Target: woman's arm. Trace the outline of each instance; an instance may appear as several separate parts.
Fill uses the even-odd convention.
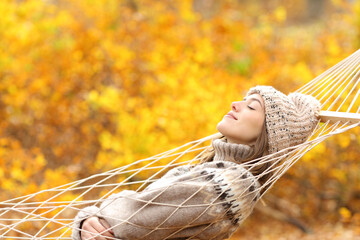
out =
[[[198,165],[193,168],[176,170],[171,170],[171,174],[166,175],[142,192],[124,191],[105,200],[100,206],[100,214],[110,225],[116,237],[122,239],[142,239],[146,240],[159,239],[172,239],[193,237],[197,239],[224,239],[230,236],[238,226],[251,212],[259,195],[258,189],[259,185],[256,179],[250,172],[239,165],[229,162],[211,162]]]

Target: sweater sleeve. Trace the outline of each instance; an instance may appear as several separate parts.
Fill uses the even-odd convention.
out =
[[[116,237],[120,239],[181,239],[187,238],[198,239],[224,239],[229,237],[252,211],[259,196],[259,185],[256,179],[249,171],[237,164],[229,162],[211,162],[198,165],[192,168],[188,167],[179,167],[170,171],[160,179],[152,184],[142,192],[124,191],[107,199],[101,204],[99,216],[105,219],[111,226]]]

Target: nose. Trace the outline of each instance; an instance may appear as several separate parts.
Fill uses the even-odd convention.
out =
[[[238,112],[240,110],[241,106],[241,101],[235,101],[237,102],[232,102],[231,107],[232,110],[236,112]]]

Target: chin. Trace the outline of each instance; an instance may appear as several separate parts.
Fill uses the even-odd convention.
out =
[[[229,130],[223,122],[219,122],[217,125],[217,127],[216,127],[219,132],[224,136],[226,137],[230,135],[231,135],[231,131],[229,131]]]
[[[224,125],[222,121],[221,121],[217,124],[216,128],[220,133],[224,135],[223,131],[224,129]]]

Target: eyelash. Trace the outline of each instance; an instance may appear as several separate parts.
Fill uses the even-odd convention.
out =
[[[249,109],[254,110],[255,110],[255,109],[249,106],[248,107]]]

